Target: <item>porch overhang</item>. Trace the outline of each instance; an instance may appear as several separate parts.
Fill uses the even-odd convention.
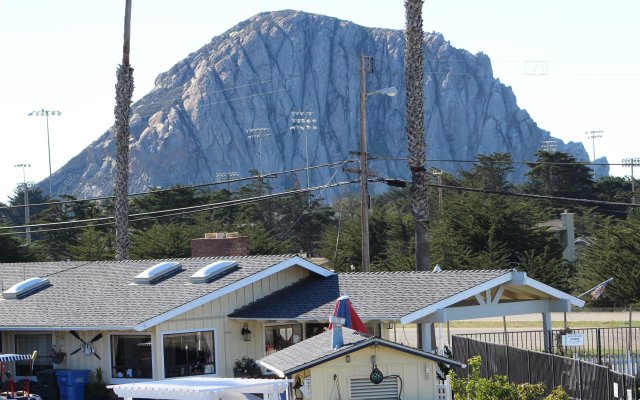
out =
[[[557,312],[571,312],[571,306],[583,307],[584,301],[526,276],[526,272],[512,271],[511,273],[503,275],[406,315],[400,318],[401,324],[418,323],[439,323],[457,320],[527,314]]]

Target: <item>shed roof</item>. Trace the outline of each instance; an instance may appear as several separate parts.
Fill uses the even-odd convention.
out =
[[[261,365],[282,377],[287,376],[323,363],[336,358],[373,345],[379,345],[411,354],[437,362],[442,362],[446,364],[461,367],[463,364],[454,360],[369,335],[364,334],[348,328],[343,327],[344,346],[337,349],[331,349],[332,331],[328,330],[318,335],[272,354],[256,361]]]

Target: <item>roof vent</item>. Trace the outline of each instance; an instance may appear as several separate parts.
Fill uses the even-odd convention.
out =
[[[14,285],[8,289],[2,292],[3,298],[8,299],[19,299],[27,296],[49,285],[49,279],[47,278],[34,277],[25,280]]]
[[[166,261],[155,265],[147,269],[134,277],[134,283],[139,284],[151,284],[156,282],[172,274],[178,270],[181,266],[180,262]]]
[[[220,275],[238,266],[238,262],[231,260],[222,260],[207,265],[199,270],[189,278],[191,283],[205,283],[209,282]]]

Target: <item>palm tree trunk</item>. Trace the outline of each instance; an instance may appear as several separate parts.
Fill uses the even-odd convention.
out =
[[[116,100],[116,105],[114,110],[115,118],[116,142],[116,177],[114,190],[115,200],[116,256],[117,260],[125,260],[129,258],[128,214],[129,213],[128,200],[129,146],[129,113],[134,85],[133,84],[133,69],[129,64],[131,0],[126,0],[123,57],[123,63],[117,69]]]
[[[430,255],[428,237],[428,189],[429,183],[425,167],[426,159],[426,150],[424,120],[424,59],[422,10],[423,0],[405,0],[406,23],[405,36],[405,55],[406,99],[407,119],[406,123],[409,149],[409,166],[412,177],[410,192],[413,213],[415,221],[416,255],[416,271],[429,271],[429,259]]]

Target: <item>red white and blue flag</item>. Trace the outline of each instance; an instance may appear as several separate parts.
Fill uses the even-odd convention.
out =
[[[606,287],[606,286],[609,282],[609,280],[608,280],[606,281],[605,281],[596,287],[591,294],[592,301],[593,300],[595,300],[599,298],[603,293]]]
[[[333,312],[333,316],[344,318],[345,320],[344,326],[349,328],[363,333],[368,334],[368,332],[364,324],[357,314],[351,303],[349,296],[344,295],[338,298]],[[328,329],[332,329],[332,324],[330,324]]]

